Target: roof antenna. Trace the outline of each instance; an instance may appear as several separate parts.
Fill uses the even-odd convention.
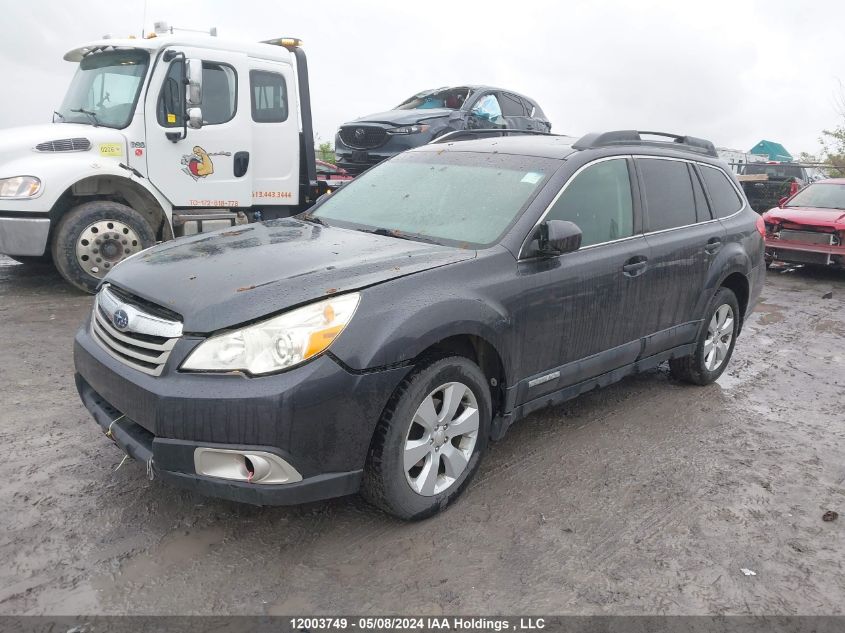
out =
[[[143,11],[142,26],[141,39],[144,39],[145,35],[145,28],[147,13],[147,0],[144,0]]]

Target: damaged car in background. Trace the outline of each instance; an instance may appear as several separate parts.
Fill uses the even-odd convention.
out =
[[[338,165],[352,174],[358,174],[378,163],[401,152],[427,143],[450,132],[475,129],[508,129],[551,132],[551,124],[535,100],[510,90],[475,85],[442,88],[420,92],[407,99],[391,110],[362,117],[341,126],[336,134],[335,149]]]
[[[845,178],[816,181],[788,198],[783,198],[778,207],[770,210],[763,214],[766,230],[765,244],[766,250],[765,254],[767,267],[776,261],[792,263],[845,267]]]
[[[490,138],[463,131],[470,140],[439,141],[399,155],[343,186],[303,215],[193,236],[152,247],[114,267],[101,285],[90,316],[75,338],[76,382],[82,401],[104,433],[161,479],[209,495],[261,505],[296,503],[361,492],[371,503],[401,518],[418,519],[437,513],[459,495],[476,472],[490,440],[502,438],[511,424],[528,414],[667,361],[676,379],[700,385],[713,383],[728,365],[744,321],[758,299],[764,279],[762,224],[710,141],[667,134],[652,142],[633,130],[591,134],[574,143],[563,137],[498,131]]]

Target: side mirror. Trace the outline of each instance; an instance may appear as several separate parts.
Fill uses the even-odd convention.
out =
[[[778,207],[782,209],[789,198],[788,196],[783,196],[778,202]]]
[[[577,225],[570,221],[556,220],[549,220],[538,227],[540,232],[538,238],[540,255],[555,256],[576,251],[580,248],[582,239],[582,231]]]
[[[203,121],[202,112],[200,107],[191,107],[187,109],[187,125],[192,129],[199,129],[203,127]]]
[[[186,92],[186,107],[191,108],[202,106],[202,92],[203,76],[202,61],[198,58],[185,59],[186,67],[186,72],[185,79],[187,87]]]

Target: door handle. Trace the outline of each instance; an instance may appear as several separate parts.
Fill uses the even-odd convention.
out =
[[[644,256],[635,256],[626,261],[622,268],[623,272],[626,276],[633,277],[641,274],[647,269],[647,258]]]
[[[249,152],[243,151],[239,151],[234,154],[233,164],[234,176],[239,178],[245,175],[248,169],[249,161]]]
[[[722,241],[720,237],[713,237],[708,240],[705,246],[705,252],[711,255],[716,253],[720,250]]]

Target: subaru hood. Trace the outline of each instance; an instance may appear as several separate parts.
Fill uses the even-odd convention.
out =
[[[394,110],[373,114],[361,117],[349,123],[344,126],[354,125],[356,123],[379,123],[387,125],[407,125],[421,123],[431,119],[448,117],[453,113],[459,111],[446,108],[434,108],[430,109]]]
[[[186,332],[207,333],[260,319],[311,301],[381,283],[389,280],[475,257],[476,251],[425,243],[334,227],[328,227],[288,217],[179,239],[150,248],[121,263],[106,277],[105,281],[180,314]]]

